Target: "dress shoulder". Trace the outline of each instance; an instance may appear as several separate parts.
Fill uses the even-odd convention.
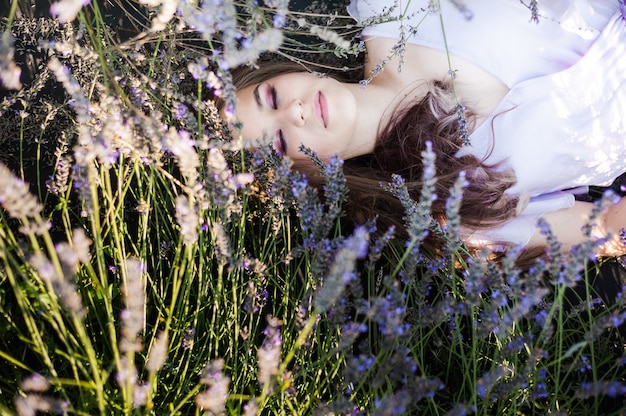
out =
[[[448,52],[481,67],[502,81],[509,87],[527,79],[553,73],[573,64],[585,54],[619,7],[619,0],[555,0],[548,2],[538,2],[541,8],[535,23],[531,10],[518,0],[469,0],[462,2],[440,0],[438,9],[434,11],[429,0],[390,1],[380,0],[352,0],[347,11],[359,24],[364,25],[363,35],[369,37],[383,37],[396,39]]]

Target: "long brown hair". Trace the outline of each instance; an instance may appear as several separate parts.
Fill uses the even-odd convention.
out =
[[[471,155],[454,157],[462,146],[461,129],[456,113],[456,102],[448,86],[435,81],[429,85],[427,94],[418,102],[402,103],[393,111],[389,122],[379,127],[376,144],[373,153],[344,161],[344,170],[349,191],[349,200],[345,208],[347,215],[359,224],[376,217],[381,231],[392,225],[402,234],[404,230],[403,218],[404,210],[399,200],[380,185],[390,181],[393,173],[402,176],[412,197],[417,200],[422,189],[423,165],[421,155],[428,140],[436,156],[435,166],[437,179],[436,186],[437,199],[432,206],[432,216],[441,223],[445,223],[445,202],[455,181],[463,170],[469,184],[465,189],[460,211],[461,223],[467,230],[488,228],[503,224],[515,216],[520,204],[519,197],[505,193],[515,182],[515,176],[512,170],[502,169],[502,165],[489,165]],[[263,82],[278,75],[307,70],[301,64],[288,62],[272,62],[259,65],[258,69],[240,68],[233,72],[233,82],[238,89]],[[310,181],[321,189],[323,185],[321,178],[312,165],[305,162],[297,162],[296,168],[306,172]],[[424,243],[424,248],[434,253],[438,252],[443,242],[431,234]],[[345,83],[346,78],[340,73],[327,74]],[[473,117],[468,113],[470,124]],[[493,244],[501,245],[500,241]]]
[[[456,113],[456,102],[445,85],[436,82],[431,84],[428,92],[419,102],[401,106],[394,111],[390,121],[384,126],[380,127],[373,154],[365,160],[358,159],[346,161],[344,170],[348,175],[363,177],[368,181],[388,182],[394,173],[403,177],[412,196],[417,199],[422,188],[423,166],[421,153],[425,150],[427,141],[431,142],[436,158],[435,164],[437,181],[436,190],[438,198],[433,207],[435,218],[443,218],[445,201],[451,188],[461,172],[465,172],[466,178],[469,184],[465,190],[460,213],[463,225],[472,229],[483,229],[499,225],[514,217],[518,206],[518,198],[504,193],[508,188],[515,184],[515,174],[510,170],[502,170],[500,165],[488,165],[471,155],[454,157],[462,146],[461,129]]]

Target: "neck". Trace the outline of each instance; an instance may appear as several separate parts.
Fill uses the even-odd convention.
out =
[[[374,150],[378,135],[379,128],[387,123],[392,113],[406,95],[401,88],[375,82],[375,80],[364,88],[357,84],[348,84],[354,95],[357,103],[357,122],[355,132],[352,139],[353,144],[350,155],[340,155],[345,159],[372,153]]]
[[[375,146],[379,124],[382,118],[386,106],[382,108],[381,99],[380,95],[383,91],[375,85],[368,85],[364,88],[357,84],[347,84],[355,98],[357,109],[357,121],[355,127],[350,154],[340,155],[345,159],[371,153],[373,152]]]

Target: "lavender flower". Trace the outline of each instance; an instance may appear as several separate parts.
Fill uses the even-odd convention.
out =
[[[373,271],[375,268],[376,262],[378,262],[382,256],[383,250],[393,239],[395,235],[395,228],[392,226],[386,231],[382,237],[376,238],[370,248],[368,256],[367,266],[368,270]],[[375,234],[376,228],[370,228],[370,233]]]
[[[10,216],[17,219],[31,218],[39,216],[43,208],[35,196],[30,193],[28,185],[22,180],[16,177],[11,170],[0,162],[0,203]]]
[[[430,13],[435,14],[439,14],[441,10],[440,0],[430,0],[429,2],[428,9]]]
[[[257,350],[258,368],[258,380],[263,389],[270,389],[275,378],[278,374],[282,341],[280,331],[281,321],[275,317],[267,316],[268,327],[263,331],[266,337],[261,347]]]
[[[487,397],[487,393],[499,382],[499,380],[513,373],[513,368],[506,365],[501,365],[486,373],[478,380],[477,385],[477,393],[479,397],[483,398]]]
[[[71,22],[75,19],[77,14],[82,8],[90,3],[90,0],[62,0],[52,4],[50,8],[50,14],[58,19],[62,23],[66,23]]]
[[[406,390],[402,389],[382,399],[375,399],[374,408],[371,414],[378,416],[384,416],[403,415],[407,413],[407,409],[410,404],[415,402],[415,398]]]
[[[71,106],[76,112],[79,125],[84,125],[90,121],[89,103],[84,94],[81,86],[75,78],[70,73],[69,69],[61,64],[59,60],[53,57],[48,63],[48,68],[62,85],[72,98]]]
[[[212,224],[212,235],[216,250],[215,251],[219,258],[220,258],[224,261],[229,261],[234,258],[234,254],[231,247],[229,238],[224,230],[223,225],[217,222]]]
[[[546,380],[547,372],[545,368],[540,368],[538,374],[538,378],[535,382],[532,389],[532,395],[533,399],[544,399],[549,396],[545,380]]]
[[[466,6],[465,2],[464,2],[460,0],[449,0],[457,9],[464,17],[468,21],[472,19],[474,15],[473,11]]]
[[[63,157],[58,160],[55,172],[53,176],[46,182],[46,186],[49,192],[59,196],[63,194],[67,191],[68,185],[68,181],[71,171],[71,160],[67,157]]]
[[[586,225],[583,229],[584,234],[588,237],[592,237],[592,232],[595,225],[595,221],[612,205],[619,203],[620,197],[615,192],[609,189],[603,193],[602,198],[595,202],[593,208]]]
[[[588,331],[585,335],[585,340],[592,342],[596,341],[600,335],[610,328],[619,328],[626,320],[626,312],[619,312],[614,310],[607,314],[595,317]]]
[[[183,242],[188,245],[193,244],[198,240],[198,227],[200,224],[200,219],[194,207],[186,195],[179,195],[176,199],[176,216],[177,222],[180,228]]]
[[[260,308],[264,307],[267,301],[269,295],[267,291],[264,286],[257,287],[251,280],[248,284],[248,293],[246,297],[246,301],[244,305],[244,310],[254,313],[258,312]]]
[[[426,141],[426,149],[422,152],[423,164],[423,186],[420,197],[419,203],[414,202],[406,187],[404,180],[398,175],[392,175],[392,184],[383,186],[393,194],[398,197],[405,210],[405,214],[404,218],[409,236],[417,249],[423,240],[428,234],[430,229],[434,227],[435,222],[431,215],[431,211],[432,203],[436,200],[435,187],[436,179],[435,158],[435,154],[432,149],[432,142]]]
[[[418,401],[427,398],[433,398],[437,390],[442,390],[445,386],[439,379],[435,378],[429,378],[424,376],[420,376],[415,380],[411,389],[411,394],[414,401]]]
[[[118,370],[115,377],[116,381],[120,387],[124,388],[129,386],[133,389],[137,384],[138,376],[136,367],[132,365],[132,361],[128,359],[126,355],[120,357],[120,361],[119,365]]]
[[[148,402],[151,389],[152,389],[150,383],[146,382],[142,383],[133,385],[133,389],[132,393],[133,397],[132,402],[133,400],[133,407],[136,408],[143,406],[145,406]]]
[[[209,65],[207,57],[201,57],[194,61],[188,62],[187,69],[192,76],[196,80],[202,80],[208,77],[209,72],[208,69],[208,65]]]
[[[466,179],[465,171],[462,171],[450,190],[450,194],[445,203],[446,215],[446,225],[442,228],[447,234],[448,248],[451,254],[461,248],[461,242],[459,232],[461,221],[459,214],[462,201],[464,188],[468,186],[469,183]]]
[[[605,395],[609,397],[623,397],[626,393],[626,383],[619,381],[599,381],[595,382],[589,382],[581,383],[580,387],[576,392],[576,398],[587,399],[599,396]]]
[[[92,211],[91,190],[91,184],[97,184],[98,178],[95,174],[91,165],[99,154],[103,156],[101,161],[109,159],[109,151],[115,148],[107,142],[109,138],[105,136],[99,136],[103,140],[99,143],[93,140],[99,135],[93,134],[90,125],[91,118],[89,102],[86,98],[81,86],[66,67],[61,64],[58,59],[53,57],[48,63],[48,68],[72,98],[70,104],[76,114],[78,137],[78,143],[74,150],[75,165],[73,169],[74,186],[79,192],[88,211]]]
[[[369,76],[365,79],[359,81],[361,88],[366,88],[369,83],[385,69],[387,62],[387,60],[383,60],[383,61],[377,64],[370,72]]]
[[[75,274],[78,270],[80,264],[89,262],[90,258],[90,245],[92,241],[88,238],[83,229],[76,229],[73,231],[72,244],[62,243],[58,243],[55,247],[56,252],[62,262],[71,274]]]
[[[520,293],[516,303],[515,303],[503,314],[500,326],[496,332],[500,334],[506,334],[508,329],[517,323],[521,319],[528,316],[535,307],[540,304],[549,293],[548,288],[536,287],[529,288],[528,292],[524,293]]]
[[[283,41],[283,34],[281,30],[273,28],[270,28],[259,33],[248,43],[247,47],[241,49],[237,49],[233,47],[225,48],[223,56],[225,60],[221,62],[228,68],[233,68],[246,63],[255,61],[259,57],[261,52],[268,51],[276,51],[281,45]]]
[[[541,234],[545,236],[548,243],[548,250],[549,258],[552,260],[551,265],[552,265],[551,272],[554,275],[558,271],[554,268],[560,264],[560,260],[562,256],[562,244],[558,240],[552,231],[550,226],[543,218],[539,218],[537,222],[537,226],[540,230]]]
[[[538,0],[530,0],[530,3],[529,8],[531,11],[530,23],[531,22],[537,23],[538,25],[539,21]]]
[[[460,137],[464,146],[470,146],[471,144],[469,137],[469,130],[467,120],[465,113],[465,108],[462,104],[457,104],[456,108],[456,112],[460,131]]]
[[[208,389],[196,395],[195,399],[196,407],[213,415],[220,415],[224,413],[225,409],[225,405],[228,395],[229,386],[231,381],[229,377],[223,375],[224,363],[223,359],[218,359],[211,362],[205,367],[200,382],[209,385]]]
[[[185,0],[181,0],[178,5],[183,21],[210,42],[218,32],[222,33],[221,39],[223,46],[222,54],[215,57],[222,69],[229,69],[246,63],[254,62],[263,51],[275,51],[282,43],[282,31],[274,27],[268,28],[253,34],[248,33],[244,34],[237,27],[237,11],[232,1],[226,1],[208,0],[200,3],[198,8],[194,3]],[[287,14],[287,6],[285,1],[273,3],[278,7],[276,12],[280,17]],[[239,48],[240,43],[244,46]]]
[[[184,336],[181,347],[185,350],[189,350],[193,347],[194,337],[196,333],[196,332],[195,328],[189,328],[185,330]]]
[[[169,344],[167,333],[160,331],[154,343],[148,353],[148,356],[145,368],[148,371],[152,373],[159,371],[163,366],[166,362]]]
[[[9,30],[5,30],[0,38],[0,82],[6,89],[19,89],[23,86],[20,81],[21,69],[14,63],[14,49],[13,44],[14,40]]]
[[[399,293],[395,293],[382,297],[378,297],[370,301],[365,301],[362,308],[367,314],[368,318],[372,320],[378,324],[379,331],[391,341],[396,340],[408,334],[410,325],[405,323],[406,309],[403,298]]]
[[[73,284],[58,274],[50,260],[40,253],[32,256],[29,262],[31,266],[36,270],[43,281],[50,285],[54,294],[58,297],[61,303],[75,318],[80,320],[85,316],[86,312],[82,304],[82,299],[80,295]]]
[[[25,379],[20,383],[20,387],[22,391],[29,392],[42,392],[46,391],[50,388],[50,384],[48,380],[44,377],[37,373],[33,373],[31,376]]]
[[[145,327],[144,311],[146,304],[146,297],[145,266],[140,260],[132,259],[128,259],[125,263],[125,280],[122,286],[122,291],[124,298],[125,308],[121,313],[122,327],[121,331],[122,337],[120,341],[120,350],[124,352],[133,351],[140,351],[142,347],[140,342],[137,338],[139,334]]]
[[[329,310],[341,296],[346,286],[355,276],[354,270],[358,259],[364,258],[367,254],[369,243],[369,235],[364,227],[358,227],[352,236],[348,237],[344,242],[343,246],[337,253],[328,275],[324,280],[315,298],[315,307],[320,313]]]
[[[245,173],[234,175],[227,162],[223,151],[214,147],[208,150],[205,176],[210,179],[205,182],[205,189],[207,194],[202,201],[204,207],[212,206],[218,208],[222,217],[226,220],[232,219],[243,211],[242,201],[237,195],[238,190],[249,183],[253,178],[253,174]]]
[[[174,15],[177,9],[178,1],[176,0],[139,0],[139,3],[146,5],[152,8],[160,7],[159,13],[154,17],[152,21],[152,25],[149,31],[152,32],[157,32],[163,30],[167,24]]]
[[[578,364],[578,372],[583,373],[587,372],[591,370],[591,364],[587,356],[583,355],[580,356],[580,361]]]
[[[301,145],[300,151],[310,158],[320,169],[325,182],[324,189],[327,211],[323,220],[328,227],[338,218],[341,213],[341,204],[347,201],[347,191],[346,179],[343,173],[343,167],[344,161],[336,155],[330,156],[328,162],[324,163],[314,151]],[[306,182],[302,182],[297,186],[307,186]],[[300,191],[296,193],[299,195],[303,192]],[[295,191],[293,194],[297,196]]]
[[[24,397],[16,397],[14,401],[15,406],[18,416],[34,416],[39,412],[62,414],[66,413],[68,409],[68,403],[62,400],[36,394],[29,394]]]
[[[256,416],[258,413],[258,404],[256,400],[254,399],[249,400],[244,406],[244,416]]]
[[[78,191],[83,203],[85,209],[79,214],[83,217],[87,217],[89,213],[93,211],[93,205],[91,191],[91,185],[99,183],[95,177],[94,173],[89,166],[76,164],[72,167],[72,177],[74,188]],[[84,157],[84,152],[76,152],[81,155],[81,163],[89,163]]]
[[[350,43],[348,40],[344,39],[336,32],[327,28],[316,25],[310,25],[310,33],[315,36],[317,36],[321,39],[325,41],[330,42],[334,44],[341,49],[346,50],[350,48]]]
[[[358,383],[372,368],[376,362],[376,356],[362,354],[357,356],[350,357],[348,362],[344,369],[344,377],[348,383]],[[349,392],[351,393],[351,389]]]
[[[198,169],[200,162],[195,146],[195,142],[187,131],[178,131],[171,128],[165,133],[163,147],[176,156],[178,166],[190,187],[193,187],[198,180]]]

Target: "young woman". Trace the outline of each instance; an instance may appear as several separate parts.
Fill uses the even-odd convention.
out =
[[[368,24],[382,14],[383,21],[362,30],[368,55],[363,76],[371,81],[365,86],[288,68],[282,73],[275,67],[250,73],[240,78],[236,116],[243,126],[240,132],[245,141],[271,135],[277,151],[298,161],[306,157],[297,150],[303,144],[324,157],[337,154],[346,160],[346,171],[351,179],[351,208],[357,220],[364,220],[370,213],[402,217],[377,184],[396,172],[404,177],[412,191],[419,192],[422,174],[421,153],[429,141],[437,155],[438,199],[433,212],[438,221],[445,222],[443,205],[448,189],[462,170],[470,184],[466,189],[461,215],[465,243],[473,247],[523,244],[532,249],[547,243],[535,225],[540,217],[548,222],[566,250],[585,239],[583,228],[591,214],[592,203],[574,201],[574,189],[590,185],[606,185],[626,170],[626,28],[621,0],[551,1],[548,8],[533,11],[520,0],[489,0],[445,1],[407,0],[390,6],[383,0],[352,1],[348,11],[361,23]],[[602,239],[610,233],[613,238],[598,248],[598,255],[625,255],[626,249],[618,234],[626,224],[626,199],[622,199],[597,220],[591,235]],[[462,107],[466,118],[457,117]]]

